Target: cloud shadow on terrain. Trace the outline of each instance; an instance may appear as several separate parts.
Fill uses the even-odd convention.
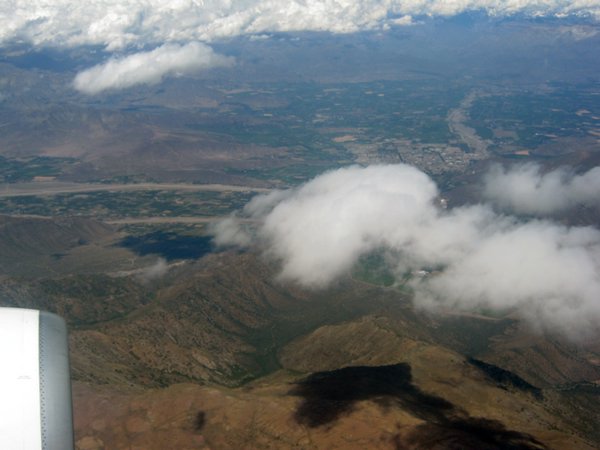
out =
[[[212,238],[205,236],[196,236],[182,235],[172,232],[157,231],[139,236],[128,236],[120,241],[118,245],[131,250],[141,256],[152,254],[160,255],[168,261],[180,259],[197,259],[213,251]]]
[[[508,429],[500,422],[483,418],[474,418],[444,398],[426,393],[412,383],[411,367],[407,362],[392,365],[371,367],[365,366],[347,367],[335,370],[314,373],[296,383],[289,393],[303,398],[294,415],[297,423],[314,428],[333,423],[341,417],[351,413],[357,401],[370,400],[386,408],[396,407],[404,410],[427,423],[417,427],[407,436],[396,436],[395,443],[398,449],[404,448],[519,449],[541,449],[548,448],[528,434]]]

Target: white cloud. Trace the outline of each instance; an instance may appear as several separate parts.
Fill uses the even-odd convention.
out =
[[[142,269],[138,275],[139,278],[144,282],[149,282],[163,277],[169,271],[169,267],[166,261],[162,258],[158,258],[156,262],[149,266]]]
[[[410,166],[394,165],[346,168],[324,174],[296,189],[255,197],[246,207],[242,215],[252,217],[258,224],[255,238],[267,254],[281,263],[281,279],[316,288],[325,286],[348,272],[361,256],[380,249],[389,249],[393,268],[399,273],[426,268],[436,268],[436,274],[412,280],[416,305],[427,308],[447,308],[470,311],[483,307],[499,310],[514,309],[537,325],[559,329],[572,335],[586,330],[600,319],[600,231],[589,227],[565,227],[548,221],[534,220],[525,223],[513,217],[498,215],[485,205],[468,206],[443,211],[436,206],[437,187],[427,175]],[[227,230],[231,234],[234,223],[229,221]],[[222,243],[228,240],[221,234]]]
[[[600,318],[600,231],[590,228],[568,228],[547,222],[532,222],[497,230],[478,236],[478,244],[450,262],[440,274],[430,277],[425,281],[415,280],[416,303],[423,307],[437,307],[467,310],[484,307],[494,310],[516,309],[532,323],[550,328],[558,328],[570,335],[576,335],[596,327]]]
[[[0,4],[0,42],[23,41],[38,45],[68,46],[89,45],[101,45],[111,50],[148,44],[206,41],[245,34],[257,34],[275,31],[292,31],[305,30],[344,33],[368,29],[384,29],[389,26],[411,24],[410,16],[448,16],[467,11],[483,10],[496,15],[524,14],[558,16],[578,14],[600,17],[600,0],[363,0],[256,0],[234,1],[228,0],[183,0],[166,2],[162,0],[91,0],[83,2],[68,0],[17,0]]]
[[[209,47],[201,43],[193,42],[183,46],[171,44],[166,44],[151,51],[138,53],[122,58],[112,58],[104,63],[78,73],[73,82],[74,87],[81,92],[88,94],[95,94],[107,90],[121,89],[140,84],[154,84],[159,82],[167,75],[188,73],[217,66],[228,66],[233,64],[233,58],[228,57],[217,54]]]
[[[366,169],[355,167],[338,170],[314,179],[286,198],[280,196],[279,200],[264,218],[264,222],[260,230],[261,237],[269,243],[269,253],[283,261],[282,277],[321,287],[353,266],[359,256],[374,248],[408,241],[415,230],[431,213],[429,204],[437,194],[436,186],[425,174],[409,166],[374,166]],[[247,205],[251,213],[262,215],[266,208],[257,208],[259,201]]]
[[[391,24],[402,26],[406,26],[415,24],[411,15],[404,15],[404,16],[397,18],[391,20]]]
[[[533,214],[540,215],[563,211],[580,204],[589,205],[598,205],[600,201],[600,166],[580,175],[576,175],[565,167],[543,174],[539,166],[532,164],[526,164],[513,167],[507,170],[500,166],[493,167],[485,178],[484,196],[502,209],[522,214]]]
[[[210,231],[215,235],[214,242],[217,246],[236,246],[245,247],[250,245],[252,241],[248,233],[241,228],[235,216],[232,216],[210,226]]]

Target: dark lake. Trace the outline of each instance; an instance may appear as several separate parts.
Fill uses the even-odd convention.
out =
[[[204,236],[181,235],[173,232],[158,231],[138,236],[129,236],[120,241],[118,245],[122,247],[127,248],[142,256],[150,254],[160,255],[167,260],[188,259],[197,259],[213,251],[213,246],[210,237]]]

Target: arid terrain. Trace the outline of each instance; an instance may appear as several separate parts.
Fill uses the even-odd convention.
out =
[[[3,278],[0,287],[5,305],[42,308],[61,314],[69,322],[77,448],[83,449],[124,448],[465,448],[595,448],[600,439],[595,426],[600,418],[596,405],[600,391],[595,383],[600,377],[600,353],[596,341],[574,343],[532,332],[509,317],[446,314],[432,315],[414,310],[409,297],[399,291],[348,277],[327,290],[314,293],[275,282],[274,267],[252,252],[227,251],[167,264],[161,278],[152,278],[140,268],[148,261],[114,244],[120,234],[111,227],[88,219],[2,219],[4,229],[17,228],[21,234],[3,233],[3,256],[16,251],[17,243],[30,242],[41,262],[46,256],[51,273]],[[77,255],[78,265],[66,268],[70,255]],[[114,266],[119,261],[131,261],[131,267]]]
[[[467,8],[450,1],[457,9],[401,15],[385,10],[385,19],[368,19],[384,6],[363,11],[358,22],[308,27],[322,16],[336,23],[355,12],[302,16],[302,8],[326,2],[281,2],[297,5],[292,26],[278,14],[272,27],[261,28],[261,21],[238,16],[230,27],[210,28],[231,19],[227,14],[198,26],[191,12],[173,28],[158,26],[175,12],[139,11],[106,41],[82,37],[73,23],[53,37],[36,41],[52,23],[49,10],[25,20],[10,42],[0,40],[0,306],[36,308],[60,314],[68,323],[76,448],[80,450],[123,449],[600,449],[600,231],[600,171],[600,36],[597,17],[555,6],[533,12],[512,6]],[[146,80],[144,72],[178,58],[159,58],[127,73],[129,57],[150,58],[155,52],[184,52],[183,63]],[[74,80],[108,66],[126,71],[104,90],[99,79],[82,87]],[[202,59],[201,50],[220,64],[190,71],[188,65]],[[111,17],[85,30],[110,29]],[[190,29],[208,33],[185,43]],[[226,34],[243,22],[247,29]]]

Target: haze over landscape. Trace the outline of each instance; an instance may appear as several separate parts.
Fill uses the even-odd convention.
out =
[[[69,325],[76,445],[78,449],[127,448],[354,448],[591,449],[600,447],[600,48],[600,1],[518,0],[212,1],[92,1],[79,5],[64,0],[0,2],[0,305],[38,308],[61,314]]]

